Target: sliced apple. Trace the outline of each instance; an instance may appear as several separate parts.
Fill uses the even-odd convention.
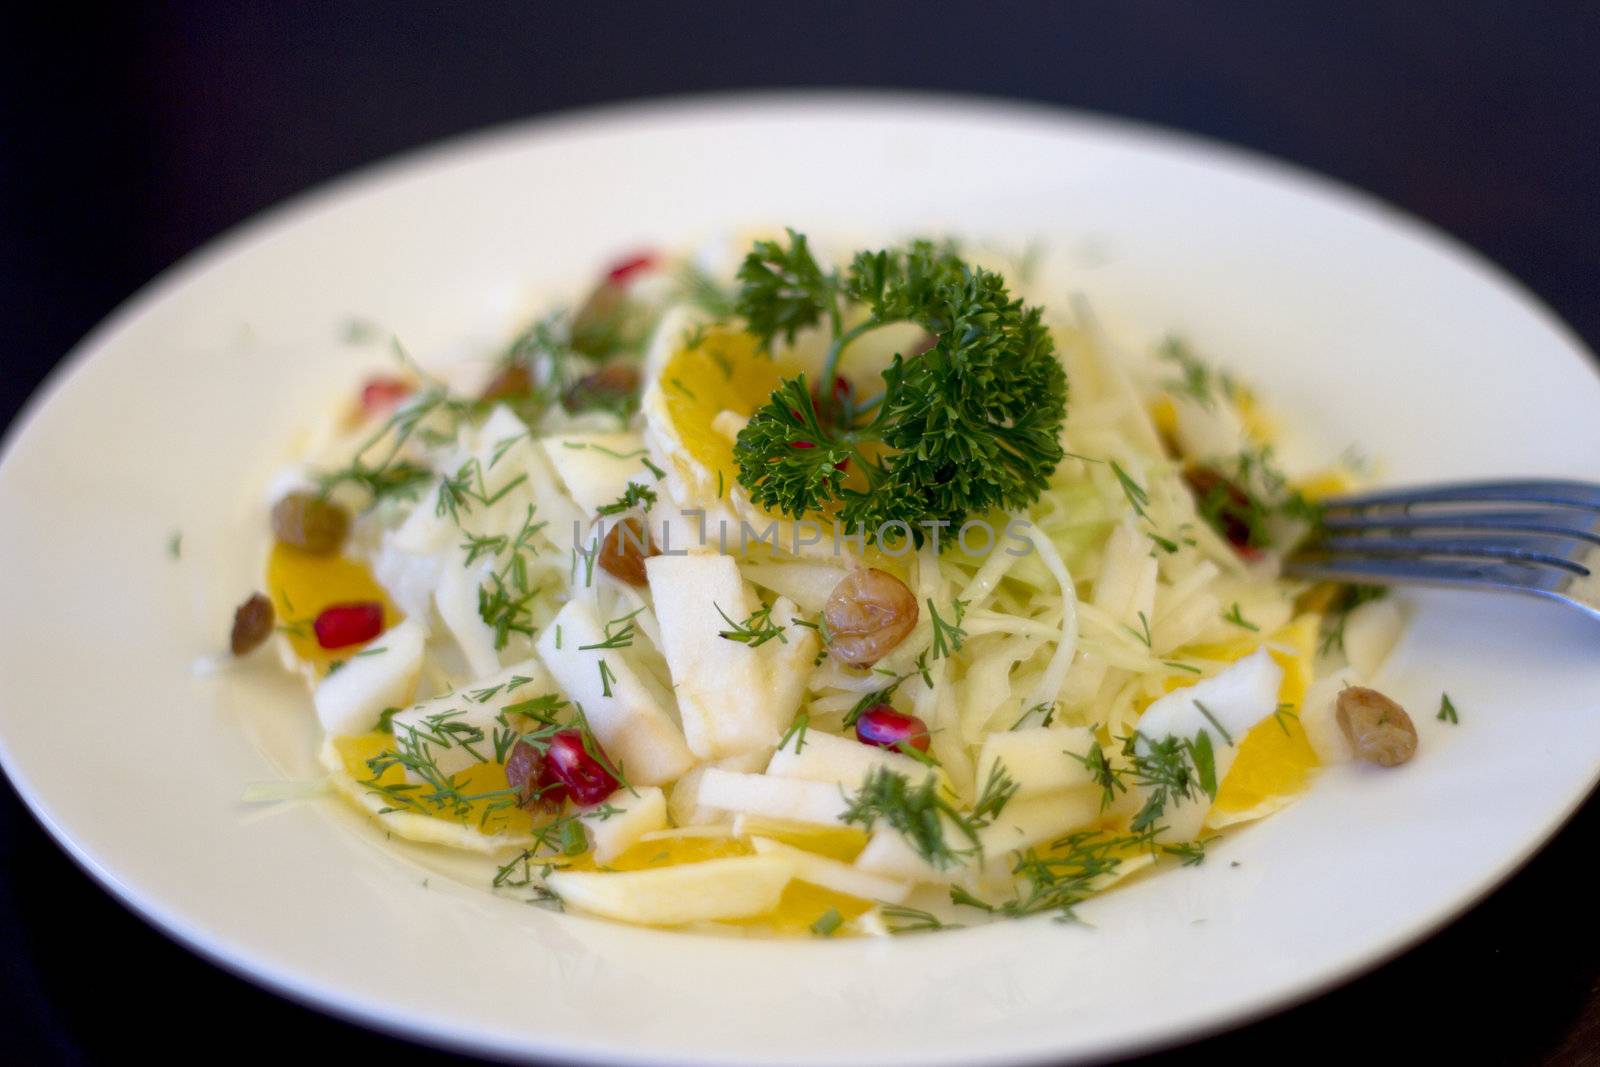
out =
[[[589,837],[593,858],[597,864],[605,865],[648,834],[667,828],[667,810],[665,796],[658,786],[643,786],[633,791],[619,790],[598,809],[578,816]]]
[[[885,825],[874,830],[867,845],[856,859],[854,865],[858,870],[896,880],[916,883],[949,884],[964,878],[972,868],[960,862],[941,868],[924,859],[898,831]],[[970,847],[971,842],[957,829],[945,819],[946,840],[958,848]]]
[[[536,647],[547,668],[568,698],[581,705],[595,734],[611,759],[619,763],[625,776],[635,785],[658,785],[675,780],[695,763],[676,725],[617,650],[582,647],[603,644],[607,638],[594,609],[586,601],[576,600],[567,603],[540,635]],[[607,674],[601,676],[602,660]]]
[[[814,614],[821,610],[834,589],[849,573],[848,567],[807,561],[769,560],[750,560],[744,562],[743,571],[754,584],[790,599],[806,612]]]
[[[1391,597],[1366,602],[1353,609],[1344,622],[1343,644],[1349,663],[1365,679],[1375,678],[1399,639],[1405,625],[1405,613],[1401,603]]]
[[[838,825],[849,802],[836,784],[781,778],[759,774],[740,774],[709,767],[700,778],[696,798],[698,805],[730,813],[761,816],[767,818],[825,825]]]
[[[857,740],[807,728],[803,737],[796,735],[774,754],[765,771],[774,777],[831,783],[848,791],[859,789],[870,773],[880,768],[895,772],[916,783],[932,771],[911,757],[890,750],[864,744]]]
[[[613,503],[624,494],[630,482],[646,486],[653,485],[655,480],[643,463],[646,453],[641,435],[637,433],[596,433],[592,434],[560,434],[543,438],[541,442],[545,455],[560,477],[569,495],[586,514],[594,515],[600,507]]]
[[[1083,763],[1073,757],[1085,757],[1094,741],[1093,731],[1085,727],[1034,727],[989,734],[983,743],[978,762],[978,781],[980,786],[989,780],[996,764],[1003,766],[1005,773],[1018,785],[1012,803],[1035,796],[1093,784],[1093,776]]]
[[[792,865],[795,879],[853,897],[890,903],[901,903],[909,894],[912,887],[909,883],[869,873],[846,863],[784,844],[769,838],[756,837],[751,841],[757,855],[784,859]]]
[[[439,580],[434,592],[434,602],[439,616],[456,642],[473,676],[486,676],[500,669],[500,659],[494,630],[483,620],[480,611],[480,589],[489,563],[481,559],[469,567],[465,550],[458,546],[451,546],[443,553]]]
[[[363,651],[348,658],[340,669],[327,675],[317,684],[313,694],[313,702],[323,729],[330,735],[348,735],[372,730],[385,709],[408,704],[414,697],[423,657],[426,633],[421,622],[410,618],[375,638]]]
[[[1100,795],[1092,789],[1082,788],[1059,793],[1010,801],[991,824],[979,830],[978,835],[985,860],[991,862],[1008,862],[1009,855],[1049,842],[1094,823],[1100,814]]]
[[[708,769],[718,768],[736,773],[756,773],[762,770],[768,759],[765,749],[750,752],[695,766],[680,777],[671,788],[668,800],[668,809],[673,825],[681,827],[694,826],[728,820],[724,813],[701,805],[698,797],[700,781]]]
[[[645,566],[663,639],[663,648],[677,696],[685,739],[691,751],[702,759],[714,759],[775,745],[786,723],[775,708],[759,649],[718,635],[749,616],[754,604],[733,558],[721,555],[663,556],[650,557]]]
[[[795,620],[802,617],[794,603],[781,595],[772,605],[771,620],[786,631],[781,639],[771,640],[758,648],[767,678],[767,687],[771,706],[768,712],[770,718],[780,723],[792,721],[804,698],[807,684],[819,643],[816,629],[795,625]]]
[[[774,910],[792,876],[792,866],[785,860],[759,854],[627,872],[554,871],[545,879],[546,885],[568,905],[601,917],[630,923],[669,926],[699,922],[753,918]]]
[[[393,732],[399,737],[414,730],[421,741],[429,742],[429,753],[441,771],[447,774],[455,774],[494,756],[494,735],[503,707],[554,691],[554,682],[539,660],[529,658],[455,691],[413,705],[395,713],[390,720]],[[472,727],[482,732],[484,741],[467,746],[458,745],[459,737],[446,727]]]
[[[1317,680],[1308,689],[1298,713],[1299,721],[1319,761],[1326,765],[1350,761],[1354,756],[1353,747],[1336,720],[1336,709],[1339,692],[1347,686],[1363,685],[1362,678],[1353,666],[1348,666]]]

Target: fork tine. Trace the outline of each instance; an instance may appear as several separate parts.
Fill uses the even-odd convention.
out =
[[[1589,568],[1561,554],[1552,553],[1550,541],[1534,537],[1396,537],[1353,536],[1327,538],[1306,547],[1310,556],[1405,557],[1504,560],[1557,568],[1583,578],[1590,573]]]
[[[1562,590],[1569,578],[1568,571],[1524,562],[1482,561],[1476,562],[1418,558],[1389,558],[1360,555],[1329,555],[1325,556],[1294,556],[1285,561],[1285,575],[1311,580],[1387,585],[1412,584],[1475,589],[1493,588],[1562,599]]]
[[[1498,532],[1544,536],[1600,544],[1600,522],[1585,522],[1580,518],[1574,523],[1571,511],[1511,510],[1444,512],[1432,510],[1421,513],[1407,511],[1363,510],[1324,516],[1323,528],[1336,533],[1358,533],[1376,531],[1407,531],[1421,537],[1434,536],[1436,532]]]
[[[1408,507],[1420,505],[1513,503],[1549,505],[1600,511],[1600,485],[1570,480],[1499,480],[1493,481],[1466,482],[1406,489],[1385,490],[1333,498],[1324,502],[1325,511],[1338,511],[1376,507]]]

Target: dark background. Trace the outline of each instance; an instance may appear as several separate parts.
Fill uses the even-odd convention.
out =
[[[1170,3],[590,3],[553,5],[258,4],[197,3],[0,15],[0,425],[7,422],[54,363],[100,318],[166,266],[257,210],[348,169],[443,136],[541,112],[650,95],[748,87],[849,86],[924,88],[1014,96],[1128,115],[1225,139],[1331,173],[1455,234],[1521,279],[1594,347],[1600,340],[1600,76],[1600,5],[1589,3],[1182,4]],[[111,1064],[143,1050],[181,1059],[227,1055],[239,1045],[266,1055],[410,1063],[436,1057],[284,1003],[195,959],[134,919],[71,866],[6,789],[0,786],[0,1060],[44,1064]],[[1185,1052],[1210,1057],[1401,1056],[1473,1063],[1600,1063],[1600,943],[1592,866],[1600,809],[1592,802],[1545,852],[1500,892],[1443,933],[1376,973],[1310,1004]]]

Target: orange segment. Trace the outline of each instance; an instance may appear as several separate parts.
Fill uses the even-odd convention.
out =
[[[811,926],[831,909],[837,911],[843,920],[854,919],[872,908],[872,902],[796,880],[789,883],[775,909],[766,915],[743,921],[738,925],[758,926],[776,933],[791,936],[812,934]]]
[[[784,821],[750,818],[743,823],[743,830],[747,835],[765,837],[810,852],[847,863],[853,862],[866,846],[869,838],[865,831],[857,827],[829,827]]]
[[[355,649],[347,648],[331,650],[320,648],[311,629],[312,622],[323,609],[334,604],[358,601],[378,601],[384,605],[384,629],[390,629],[403,618],[364,563],[339,556],[320,556],[307,553],[282,543],[275,543],[268,560],[266,582],[280,624],[285,626],[292,648],[301,659],[319,666],[348,657]]]
[[[664,364],[659,381],[666,413],[687,456],[674,456],[674,462],[691,485],[708,478],[714,494],[719,474],[724,488],[734,485],[738,474],[730,438],[713,427],[713,421],[724,410],[746,418],[764,403],[783,379],[800,373],[803,368],[760,355],[755,337],[739,331],[708,330],[696,346],[681,349]],[[695,471],[691,464],[698,464],[704,472]]]
[[[1291,649],[1288,653],[1274,648],[1270,654],[1285,671],[1278,696],[1283,713],[1259,722],[1242,740],[1234,764],[1222,783],[1208,822],[1215,827],[1267,814],[1306,788],[1319,762],[1294,712],[1298,711],[1310,684],[1319,616],[1305,613],[1269,637],[1270,643]]]
[[[402,809],[476,827],[486,833],[531,833],[533,827],[532,816],[516,807],[492,808],[497,797],[489,797],[507,788],[504,764],[487,761],[472,766],[454,776],[455,788],[467,797],[485,797],[469,803],[468,809],[460,814],[435,808],[421,798],[432,790],[426,786],[418,786],[407,794],[418,799],[419,807]],[[387,732],[375,731],[364,734],[329,738],[339,755],[345,772],[359,784],[373,781],[368,761],[394,751],[395,738]],[[404,769],[397,765],[390,765],[377,778],[376,785],[389,786],[406,784],[407,779]]]

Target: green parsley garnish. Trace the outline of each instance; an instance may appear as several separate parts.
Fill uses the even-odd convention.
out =
[[[836,502],[844,525],[865,527],[871,537],[889,522],[905,522],[920,545],[923,522],[943,520],[956,527],[970,515],[1026,506],[1036,500],[1064,453],[1058,441],[1066,410],[1067,380],[1039,311],[1012,299],[1001,276],[963,262],[951,248],[921,240],[897,249],[858,253],[845,272],[825,271],[814,259],[803,236],[791,230],[787,247],[775,241],[759,241],[741,265],[736,309],[765,351],[781,336],[791,342],[798,331],[826,322],[833,338],[818,380],[829,384],[815,404],[804,375],[785,380],[740,432],[734,449],[741,483],[760,507],[797,517]],[[934,339],[931,349],[910,358],[898,354],[883,373],[883,393],[863,400],[836,396],[831,386],[841,355],[851,342],[872,330],[901,321],[918,324]],[[846,484],[846,470],[864,480],[864,489]]]

